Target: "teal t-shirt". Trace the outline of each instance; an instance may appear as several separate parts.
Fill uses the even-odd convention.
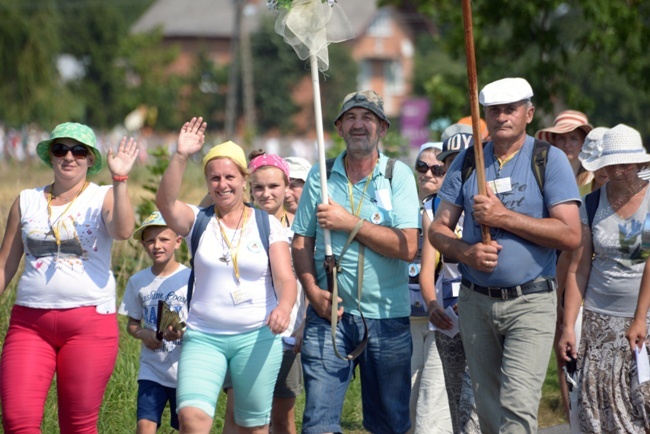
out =
[[[381,154],[366,188],[367,177],[352,186],[355,211],[361,202],[359,217],[378,225],[402,229],[419,227],[419,204],[413,172],[403,163],[396,160],[391,183],[384,175],[388,157]],[[407,317],[410,313],[410,299],[408,289],[408,263],[398,259],[388,258],[366,247],[361,307],[365,317],[376,319]],[[318,283],[323,290],[327,288],[325,271],[323,267],[324,257],[323,231],[316,219],[316,207],[321,203],[320,172],[317,164],[312,168],[306,181],[292,228],[296,234],[317,239],[314,257]],[[331,230],[332,250],[342,269],[338,276],[338,290],[346,312],[359,316],[357,305],[357,275],[359,243],[353,240],[344,257],[340,258],[341,251],[348,237],[348,233]],[[342,153],[336,158],[328,182],[328,195],[337,203],[352,213],[347,175],[345,171]]]

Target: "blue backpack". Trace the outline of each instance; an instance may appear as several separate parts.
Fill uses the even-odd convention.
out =
[[[212,217],[215,213],[214,205],[200,210],[197,216],[190,242],[191,259],[190,260],[191,270],[188,283],[187,296],[187,303],[189,308],[193,292],[195,278],[194,269],[194,259],[196,251],[198,247],[199,241]],[[265,211],[257,208],[252,208],[254,209],[259,235],[261,240],[268,257],[269,255],[270,215]],[[247,203],[246,206],[251,207],[253,206]],[[270,268],[270,258],[269,260],[269,270]]]

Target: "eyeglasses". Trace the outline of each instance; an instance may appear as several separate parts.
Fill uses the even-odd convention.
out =
[[[430,170],[433,176],[441,176],[445,175],[446,171],[443,165],[430,165],[420,160],[416,161],[415,169],[418,173],[425,174]]]
[[[67,146],[62,143],[56,143],[51,146],[50,151],[53,156],[59,158],[65,157],[70,151],[75,159],[83,159],[87,157],[89,153],[89,149],[83,145],[75,145],[71,147]]]

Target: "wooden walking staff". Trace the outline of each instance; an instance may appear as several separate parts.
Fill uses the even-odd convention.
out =
[[[478,94],[477,76],[474,45],[472,18],[472,14],[470,0],[462,0],[462,4],[465,44],[466,58],[472,123],[474,144],[475,168],[478,187],[478,193],[481,195],[487,195],[482,139],[480,132],[480,120]],[[489,244],[491,239],[489,227],[485,225],[481,225],[482,237],[483,244]]]

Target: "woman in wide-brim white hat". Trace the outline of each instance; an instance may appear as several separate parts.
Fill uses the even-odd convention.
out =
[[[643,146],[640,134],[632,128],[621,124],[604,133],[599,150],[581,162],[590,171],[605,169],[610,180],[600,189],[598,207],[590,226],[584,203],[581,209],[583,234],[581,246],[574,252],[566,281],[563,329],[557,350],[568,361],[572,357],[577,359],[578,376],[577,381],[579,428],[581,432],[601,432],[606,426],[608,432],[626,432],[632,425],[641,432],[650,429],[650,421],[643,417],[650,411],[650,382],[639,384],[632,370],[635,364],[626,335],[635,313],[645,260],[641,247],[643,224],[650,206],[650,191],[647,180],[639,178],[638,173],[650,160]],[[580,343],[576,342],[574,327],[581,304],[583,304],[583,322]]]

